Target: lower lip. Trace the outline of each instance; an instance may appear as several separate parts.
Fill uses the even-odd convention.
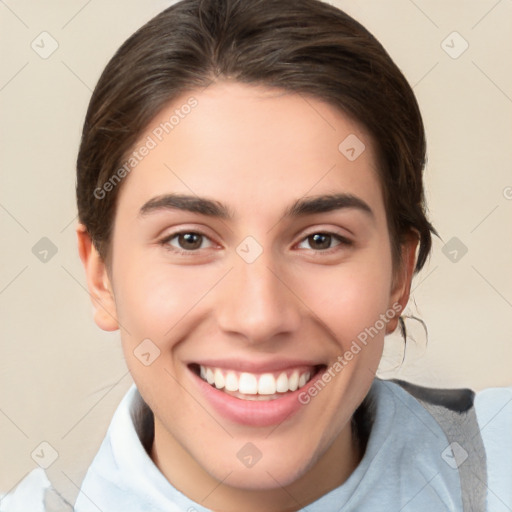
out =
[[[306,385],[293,392],[288,392],[279,398],[268,400],[251,401],[234,397],[214,387],[203,380],[190,370],[201,392],[219,414],[223,417],[236,423],[247,426],[262,427],[280,424],[295,415],[303,407],[298,398],[301,392],[313,385],[315,380],[321,377],[322,372],[318,372]]]

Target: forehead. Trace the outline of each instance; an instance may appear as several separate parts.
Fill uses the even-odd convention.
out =
[[[153,119],[132,150],[137,151],[146,145],[145,156],[132,159],[133,166],[127,177],[120,194],[118,208],[136,210],[150,198],[166,193],[180,193],[217,198],[230,205],[233,212],[253,214],[256,207],[259,217],[277,215],[290,201],[301,197],[340,192],[356,195],[372,205],[377,215],[383,213],[382,197],[376,166],[374,144],[364,128],[331,105],[309,96],[230,82],[220,82],[201,90],[187,92],[167,106]]]

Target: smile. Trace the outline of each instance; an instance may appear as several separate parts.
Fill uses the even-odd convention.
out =
[[[193,381],[200,393],[221,417],[239,424],[255,427],[274,425],[293,418],[303,407],[297,397],[305,387],[311,385],[314,380],[320,378],[326,367],[325,364],[315,364],[303,362],[267,361],[268,364],[234,361],[223,361],[220,365],[214,362],[188,363],[188,367],[194,377]]]
[[[306,385],[317,372],[320,367],[316,366],[303,367],[276,372],[257,373],[243,372],[221,368],[199,365],[193,365],[196,374],[203,380],[215,388],[238,398],[249,400],[269,400],[276,399],[289,392],[293,392]]]

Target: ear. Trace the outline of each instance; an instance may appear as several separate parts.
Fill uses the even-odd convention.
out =
[[[112,286],[108,275],[106,266],[96,249],[85,226],[79,223],[76,229],[79,255],[86,273],[87,284],[94,310],[94,320],[99,327],[106,331],[114,331],[119,328],[117,318],[115,299]]]
[[[416,261],[416,251],[419,241],[418,235],[414,232],[406,238],[402,245],[401,250],[401,255],[402,259],[400,268],[396,269],[391,290],[389,308],[397,312],[396,316],[387,323],[386,334],[392,333],[397,327],[400,315],[405,308],[409,300],[411,284],[414,272]]]

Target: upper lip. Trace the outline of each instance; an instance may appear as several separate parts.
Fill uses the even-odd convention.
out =
[[[303,367],[312,367],[323,366],[321,362],[304,359],[275,359],[264,361],[245,360],[229,358],[227,359],[205,359],[192,361],[188,364],[195,364],[203,366],[237,371],[239,372],[258,373],[276,372]]]

